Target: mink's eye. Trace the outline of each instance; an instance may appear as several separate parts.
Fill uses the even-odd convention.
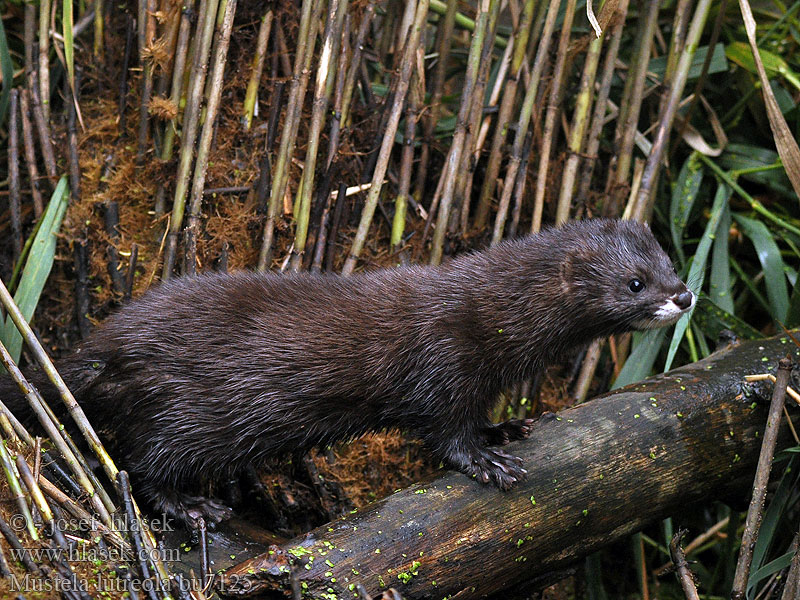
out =
[[[628,284],[629,290],[635,293],[641,292],[645,288],[645,284],[638,279],[633,278]]]

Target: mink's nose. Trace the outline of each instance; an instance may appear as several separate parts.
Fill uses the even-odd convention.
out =
[[[677,295],[672,298],[675,304],[682,310],[686,310],[692,306],[694,299],[694,294],[690,290],[686,289],[685,291]]]

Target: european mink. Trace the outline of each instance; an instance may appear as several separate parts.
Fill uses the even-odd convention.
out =
[[[493,425],[488,417],[500,391],[595,338],[631,330],[661,327],[673,323],[693,306],[695,298],[680,279],[648,227],[630,221],[594,220],[577,222],[456,258],[441,267],[410,266],[376,271],[345,278],[336,275],[239,273],[231,275],[211,274],[173,280],[156,287],[109,318],[74,353],[56,365],[95,427],[113,435],[118,460],[136,481],[135,490],[157,510],[163,510],[191,526],[199,515],[214,521],[225,517],[229,509],[211,500],[189,494],[203,477],[224,478],[251,464],[385,428],[406,428],[422,438],[436,457],[455,469],[505,490],[526,476],[520,459],[491,446],[527,437],[533,420],[515,420]],[[60,405],[47,384],[38,386],[53,407]]]

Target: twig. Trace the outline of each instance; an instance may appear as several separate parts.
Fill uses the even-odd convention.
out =
[[[80,90],[80,69],[76,69],[75,74],[75,97],[66,77],[64,81],[64,88],[63,92],[66,99],[65,106],[67,113],[67,137],[69,174],[70,188],[72,200],[76,203],[80,201],[81,196],[80,181],[80,168],[78,150],[76,122],[76,109],[75,107],[78,102],[78,94]]]
[[[31,191],[34,207],[34,214],[37,220],[41,215],[44,208],[43,200],[39,187],[39,172],[37,167],[33,135],[33,130],[29,116],[29,104],[28,89],[22,89],[20,96],[20,106],[23,140],[23,145],[31,187]]]
[[[76,317],[79,332],[81,339],[85,339],[91,331],[91,324],[88,318],[88,314],[90,309],[89,286],[89,282],[88,241],[85,239],[79,239],[75,241],[73,250],[74,258],[74,265],[76,276],[75,285],[76,301],[75,305]]]
[[[39,139],[46,170],[49,180],[49,186],[51,190],[55,187],[58,175],[57,170],[55,156],[48,122],[45,118],[43,107],[40,98],[36,83],[36,75],[34,74],[30,89],[31,91],[31,108]]]
[[[244,131],[249,131],[251,126],[257,99],[257,96],[265,61],[267,48],[274,16],[273,6],[269,6],[261,21],[257,41],[255,53],[253,57],[251,68],[251,73],[245,95],[243,109],[242,124]]]
[[[135,510],[131,494],[131,488],[127,472],[123,470],[118,472],[116,482],[123,500],[123,505],[126,516],[126,521],[128,526],[127,531],[131,538],[143,577],[148,580],[151,576],[151,572],[147,558],[148,554],[143,540],[140,523]],[[159,600],[152,585],[146,586],[150,600]]]
[[[118,203],[114,200],[108,200],[105,205],[104,216],[105,230],[111,241],[107,249],[108,264],[107,265],[108,272],[111,279],[113,291],[119,297],[124,293],[124,279],[120,267],[118,250],[116,246],[119,241],[119,210]]]
[[[41,574],[42,572],[39,566],[34,563],[27,548],[24,547],[16,534],[10,525],[0,515],[0,532],[10,545],[15,551],[16,557],[23,565],[28,572],[35,574]]]
[[[749,576],[755,542],[760,528],[772,461],[775,451],[784,401],[792,366],[791,358],[780,359],[768,416],[753,487],[753,493],[748,511],[738,560],[731,593],[732,600],[744,600],[746,587]]]
[[[13,261],[15,265],[20,258],[22,250],[22,233],[20,203],[21,198],[20,187],[19,160],[19,89],[13,88],[10,94],[10,104],[8,128],[8,163],[9,185],[9,207],[12,236]]]
[[[126,275],[125,285],[123,297],[123,301],[127,302],[131,300],[133,288],[138,255],[138,244],[132,243],[131,248],[128,267]]]
[[[39,64],[38,75],[39,91],[40,97],[43,103],[43,109],[45,120],[49,121],[50,114],[49,97],[50,87],[49,64],[49,45],[50,13],[51,0],[40,0],[39,5],[39,30],[38,34],[39,52]]]
[[[343,214],[347,196],[346,191],[346,184],[342,183],[339,187],[338,193],[335,199],[335,205],[333,219],[328,236],[325,260],[325,270],[332,271],[334,267],[335,256],[336,252],[336,241]],[[346,192],[342,193],[343,189]]]
[[[134,21],[130,14],[126,13],[126,36],[119,84],[118,89],[118,122],[117,127],[118,135],[121,139],[126,136],[127,114],[128,74],[130,59],[133,51],[134,35]]]
[[[669,545],[670,555],[675,566],[677,576],[687,600],[699,600],[699,596],[694,582],[692,573],[686,560],[682,549],[680,545],[682,538],[686,535],[686,530],[680,529],[673,535]]]
[[[24,519],[26,529],[28,533],[33,540],[38,540],[39,536],[34,523],[33,518],[15,468],[9,450],[4,443],[0,443],[0,462],[6,478],[12,498],[16,503],[19,513]]]

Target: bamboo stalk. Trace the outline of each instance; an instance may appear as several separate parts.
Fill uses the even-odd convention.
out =
[[[36,69],[35,65],[34,54],[36,47],[35,31],[36,27],[37,11],[36,5],[32,2],[24,2],[24,31],[23,35],[24,43],[24,70],[27,81],[29,80]]]
[[[291,270],[300,270],[305,252],[311,207],[311,200],[314,189],[314,179],[320,139],[325,117],[336,80],[336,67],[342,28],[348,4],[347,0],[329,0],[328,11],[323,39],[323,44],[317,73],[308,143],[302,178],[302,196],[298,191],[299,213],[295,214],[296,223],[294,249],[290,263]]]
[[[191,32],[192,14],[194,0],[185,2],[182,6],[180,14],[180,20],[172,67],[172,78],[170,92],[170,103],[176,107],[176,115],[165,124],[160,158],[164,161],[171,160],[174,152],[174,143],[180,111],[180,102],[183,89],[184,77],[189,46],[189,37]],[[156,220],[164,214],[166,190],[163,182],[159,182],[154,209]]]
[[[353,48],[353,53],[347,73],[343,88],[343,94],[341,110],[341,121],[342,127],[347,127],[349,123],[350,109],[356,77],[362,62],[361,58],[363,48],[370,25],[374,16],[374,0],[370,0],[370,2],[365,6]]]
[[[338,65],[336,71],[336,83],[334,93],[334,100],[330,130],[329,137],[329,142],[326,165],[326,174],[330,169],[338,150],[342,121],[342,107],[347,67],[350,61],[350,26],[351,18],[350,13],[346,14],[342,30]]]
[[[687,80],[690,67],[710,10],[711,0],[699,0],[694,13],[688,33],[687,38],[668,92],[666,104],[655,134],[652,148],[646,164],[639,190],[637,204],[636,218],[643,219],[651,212],[651,206],[654,199],[653,190],[660,166],[662,157],[668,144],[668,138],[680,101]]]
[[[243,109],[242,124],[244,131],[249,131],[251,127],[253,117],[261,78],[263,71],[266,56],[266,52],[271,30],[274,14],[272,7],[269,7],[262,18],[259,30],[255,52],[251,66],[251,74],[246,91]]]
[[[106,524],[110,526],[111,522],[110,512],[101,500],[100,494],[94,493],[98,491],[90,480],[76,456],[70,448],[65,439],[66,432],[61,431],[46,409],[44,402],[39,394],[26,380],[14,362],[4,345],[0,341],[0,360],[27,400],[45,430],[75,476],[82,489],[89,495],[93,506]],[[8,293],[3,284],[0,293]]]
[[[169,279],[173,271],[177,245],[177,238],[182,226],[186,195],[188,190],[190,169],[194,153],[194,148],[200,116],[200,111],[203,89],[215,22],[213,18],[217,10],[218,0],[200,0],[197,27],[197,49],[195,53],[187,94],[187,103],[185,107],[180,156],[176,177],[176,187],[173,200],[173,206],[164,257],[162,279]]]
[[[280,145],[273,173],[268,212],[265,224],[258,264],[258,269],[264,272],[270,265],[275,220],[288,183],[289,167],[295,144],[298,124],[308,80],[308,71],[316,42],[316,24],[318,19],[312,17],[319,14],[322,3],[311,0],[303,0],[293,73]],[[315,26],[310,36],[312,22]]]
[[[659,5],[658,0],[648,0],[646,7],[642,7],[644,23],[642,28],[641,43],[638,48],[635,69],[627,75],[632,78],[631,91],[628,102],[620,106],[620,116],[617,124],[621,127],[620,144],[617,153],[617,164],[614,172],[613,187],[610,191],[610,202],[612,210],[617,206],[627,185],[633,153],[634,139],[638,123],[651,48],[657,21]]]
[[[104,5],[104,0],[94,0],[94,28],[93,51],[96,60],[97,60],[101,63],[105,63],[104,48],[104,13],[103,9]]]
[[[569,41],[576,2],[575,0],[567,0],[566,8],[560,36],[558,50],[553,72],[553,77],[543,130],[543,138],[539,149],[540,158],[536,182],[533,217],[531,227],[532,234],[538,232],[541,228],[551,150],[555,133],[556,122],[560,109],[560,99],[564,82],[566,77],[566,61]]]
[[[419,68],[412,75],[412,79],[408,104],[406,110],[406,119],[397,196],[395,202],[395,212],[393,217],[390,244],[393,251],[399,250],[402,243],[405,227],[408,199],[410,189],[414,152],[414,143],[421,99],[421,92],[418,74]],[[420,62],[420,55],[424,52],[424,48],[419,48],[417,54],[417,66]]]
[[[467,121],[472,104],[474,88],[478,73],[483,43],[487,33],[491,13],[497,10],[499,0],[482,0],[479,9],[476,19],[476,25],[467,61],[461,102],[451,145],[446,162],[442,192],[442,198],[440,202],[437,221],[432,240],[430,264],[437,265],[441,263],[444,239],[448,226],[449,213],[453,198],[456,179],[460,166],[467,126]]]
[[[34,523],[32,515],[24,494],[12,459],[8,449],[4,443],[0,443],[0,461],[9,486],[12,498],[16,503],[19,512],[23,517],[25,521],[25,527],[28,533],[33,540],[38,540],[39,536]]]
[[[55,155],[51,137],[49,123],[45,116],[44,109],[37,89],[35,72],[30,89],[30,106],[40,143],[41,151],[49,181],[49,189],[54,190],[58,177]]]
[[[24,547],[11,526],[0,516],[0,532],[10,545],[15,551],[19,561],[29,573],[42,575],[43,573],[39,566],[33,562],[29,549]]]
[[[117,129],[119,138],[126,137],[127,117],[128,72],[131,55],[133,51],[134,21],[130,15],[126,15],[126,38],[119,84],[118,89],[118,120]]]
[[[51,0],[40,0],[39,5],[39,30],[38,34],[39,52],[39,92],[43,105],[43,111],[45,120],[49,122],[50,114],[49,96],[50,84],[49,61],[50,13]]]
[[[142,88],[139,112],[139,127],[137,141],[137,148],[136,163],[138,167],[143,167],[147,147],[150,119],[149,106],[152,95],[154,70],[154,60],[152,56],[145,57],[144,53],[150,48],[155,41],[156,35],[156,23],[155,14],[157,10],[157,0],[145,0],[141,3],[145,6],[144,19],[144,25],[140,22],[139,27],[144,29],[144,44],[140,49],[140,62],[143,66],[142,81]]]
[[[423,132],[417,176],[415,195],[420,203],[425,196],[428,166],[435,127],[441,115],[442,108],[441,103],[443,95],[446,72],[453,34],[457,9],[457,0],[448,0],[445,11],[440,19],[437,31],[437,51],[438,59],[434,69],[430,87],[431,93],[430,108],[427,112],[427,116],[423,121]]]
[[[492,56],[500,7],[498,3],[490,13],[487,34],[484,39],[479,60],[479,67],[468,115],[465,135],[462,151],[462,165],[457,171],[454,195],[454,208],[451,213],[447,230],[452,233],[459,231],[466,235],[469,219],[472,185],[472,177],[476,164],[473,159],[476,155],[475,144],[484,110],[485,101],[489,72],[492,65]]]
[[[573,119],[567,144],[569,155],[562,174],[562,182],[555,220],[556,225],[564,224],[568,219],[579,163],[592,101],[596,74],[604,35],[590,42],[584,61],[584,68],[576,101]]]
[[[511,156],[504,180],[503,188],[504,192],[501,198],[493,232],[493,244],[502,239],[512,192],[522,160],[523,147],[531,120],[538,92],[538,87],[545,64],[557,18],[560,5],[560,0],[550,3],[539,42],[536,55],[517,124],[515,137]],[[524,191],[525,179],[521,179],[520,189]],[[517,202],[521,204],[521,192],[517,197]],[[515,206],[515,215],[517,210]]]
[[[13,88],[10,93],[8,132],[8,163],[9,185],[9,207],[12,237],[13,262],[17,263],[21,255],[22,249],[22,233],[20,204],[21,200],[19,164],[19,129],[18,125],[19,115],[19,89]]]
[[[577,198],[586,198],[590,187],[595,164],[596,164],[602,130],[605,123],[606,108],[615,69],[615,65],[619,50],[628,6],[628,0],[620,0],[618,5],[614,24],[611,31],[609,45],[607,46],[599,88],[594,106],[591,128],[588,134],[585,152],[586,160],[581,171],[581,177],[577,194]]]
[[[117,469],[76,400],[68,388],[17,306],[4,284],[0,280],[0,301],[22,336],[29,349],[49,379],[56,388],[62,400],[90,447],[94,452],[109,478],[113,479],[116,475]],[[96,503],[93,496],[93,503],[100,505],[98,510],[101,515],[114,511],[114,507],[101,487],[97,496],[101,500]],[[25,395],[34,395],[37,402],[42,398],[29,386],[19,372],[20,379],[15,379]],[[75,473],[76,477],[86,479],[86,474],[81,471]],[[53,439],[54,443],[58,444],[58,439]],[[88,492],[92,485],[88,488],[84,487]]]
[[[198,145],[194,175],[192,181],[190,206],[187,221],[186,234],[189,241],[187,245],[187,259],[186,264],[188,274],[193,273],[196,256],[196,248],[194,244],[199,232],[201,202],[207,173],[209,152],[223,86],[223,78],[237,0],[225,0],[224,10],[220,4],[220,11],[224,14],[218,33],[211,74],[209,80],[211,92],[206,109],[206,116],[202,129]]]
[[[534,13],[535,4],[534,0],[526,0],[518,31],[513,37],[514,41],[514,52],[507,80],[504,87],[503,95],[489,152],[489,160],[486,167],[486,171],[477,206],[474,227],[479,230],[484,228],[488,217],[491,197],[493,193],[500,168],[502,157],[501,147],[505,140],[511,120],[521,69],[524,61]]]
[[[734,600],[742,600],[745,596],[746,585],[749,577],[755,544],[761,524],[768,483],[775,451],[787,387],[793,366],[791,361],[788,357],[780,360],[775,382],[757,468],[753,486],[753,491],[748,511],[730,597]],[[694,14],[699,13],[699,4]]]
[[[377,163],[372,177],[371,184],[354,240],[342,271],[345,276],[352,274],[355,268],[359,256],[367,237],[374,212],[376,208],[390,156],[410,81],[411,72],[414,64],[413,58],[420,41],[427,17],[429,4],[429,0],[419,0],[414,23],[409,33],[400,67],[400,73],[384,137],[381,145]]]
[[[23,88],[20,95],[20,109],[23,138],[23,146],[30,182],[31,192],[34,208],[34,214],[37,219],[41,216],[44,208],[43,198],[39,189],[39,173],[37,165],[33,135],[33,129],[29,116],[30,112],[29,91]]]

